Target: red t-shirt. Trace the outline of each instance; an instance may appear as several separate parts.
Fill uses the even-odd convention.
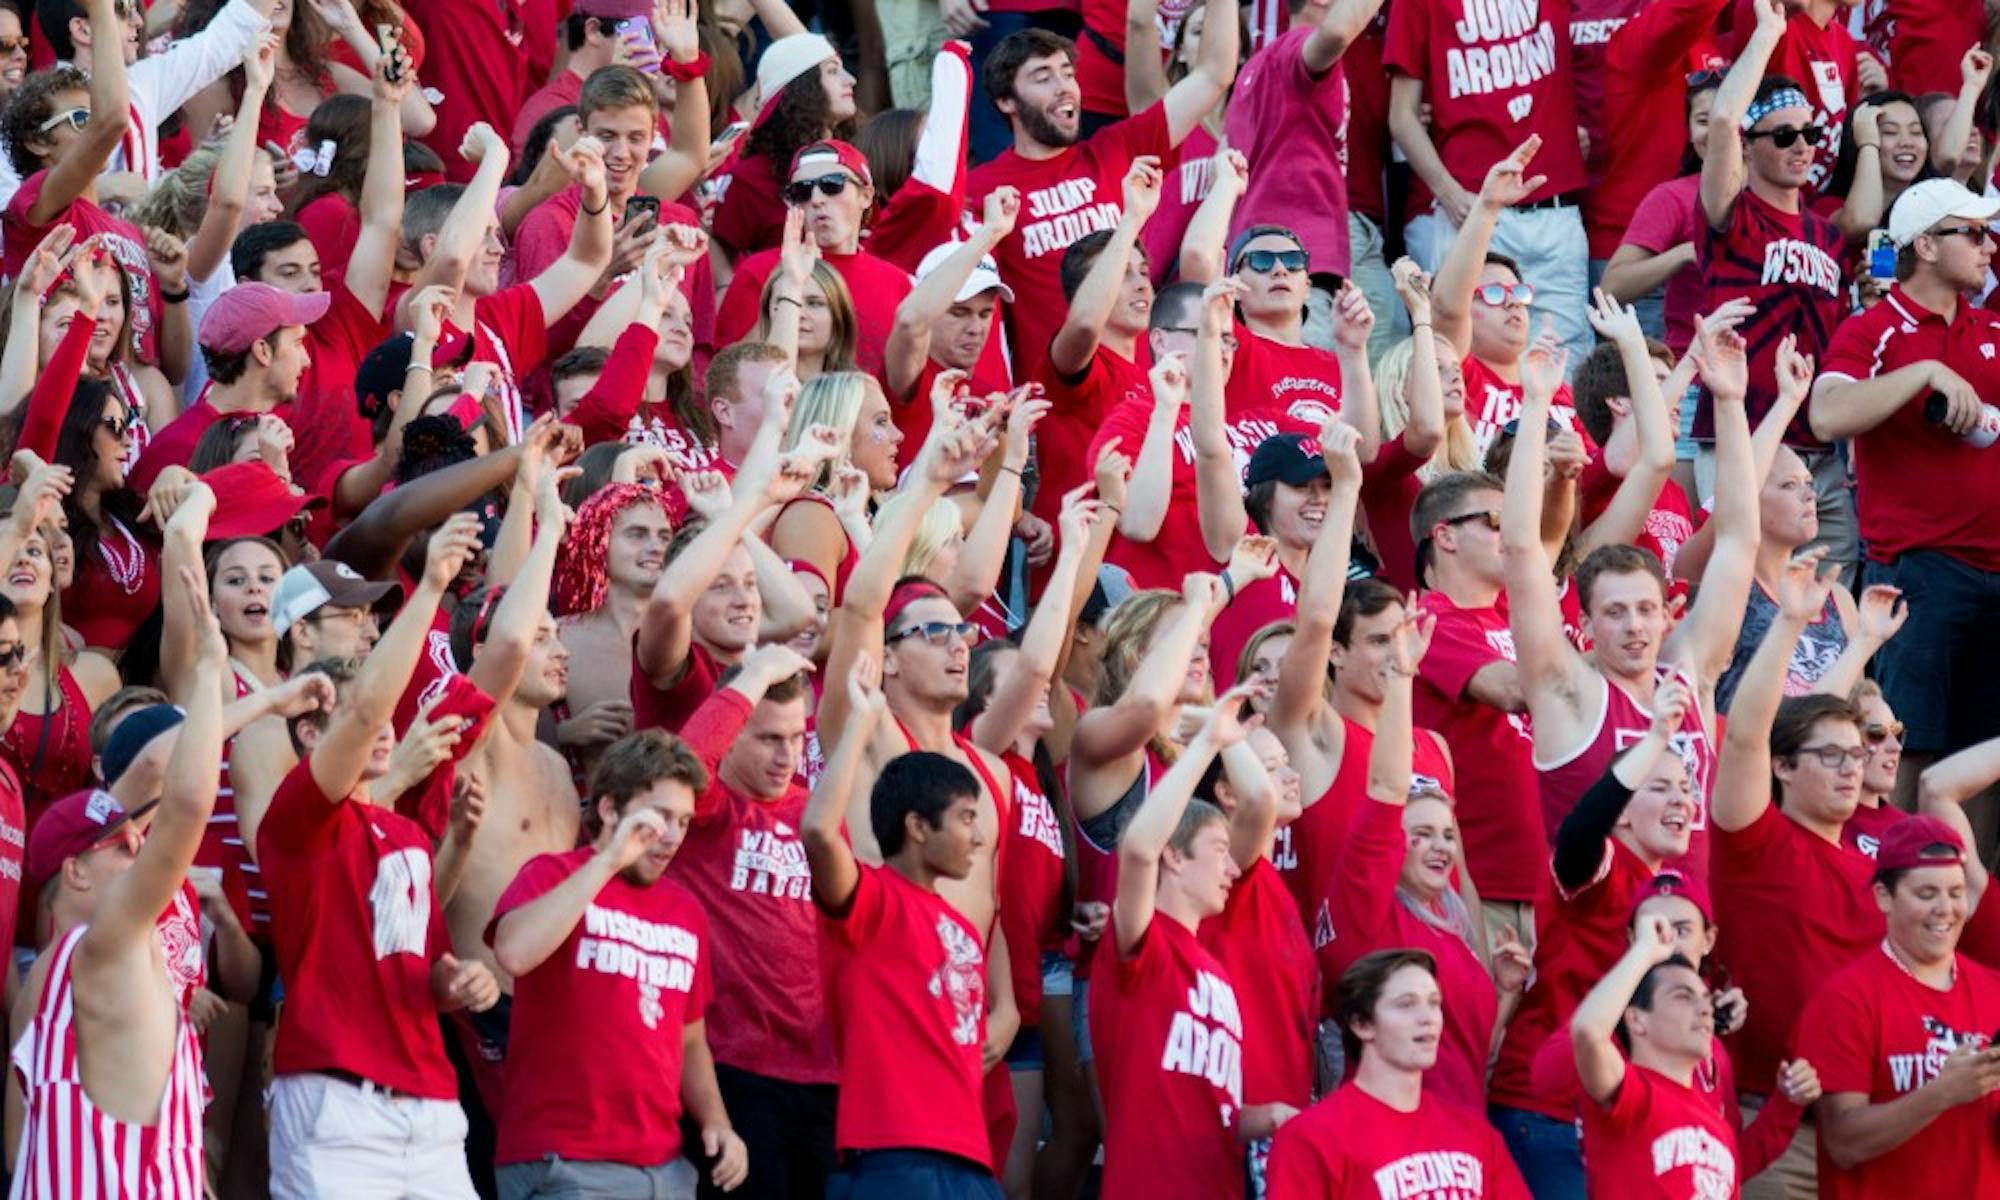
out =
[[[1733,204],[1725,228],[1718,231],[1702,219],[1696,253],[1707,284],[1703,311],[1712,312],[1729,299],[1745,298],[1756,308],[1737,330],[1746,343],[1749,371],[1745,402],[1752,429],[1777,399],[1776,352],[1785,335],[1795,335],[1798,354],[1819,356],[1848,310],[1846,280],[1841,264],[1845,241],[1833,223],[1802,204],[1799,213],[1784,213],[1745,188]],[[1811,449],[1825,448],[1811,431],[1803,405],[1786,432],[1786,444]],[[1692,432],[1699,441],[1714,439],[1712,399],[1704,388],[1700,394]]]
[[[1199,518],[1194,447],[1185,406],[1176,415],[1169,454],[1170,494],[1165,518],[1153,540],[1135,542],[1121,534],[1114,535],[1106,560],[1129,571],[1139,588],[1178,588],[1189,571],[1220,569],[1220,564],[1211,559],[1203,539]],[[1120,438],[1119,450],[1137,463],[1155,404],[1150,389],[1141,396],[1129,396],[1109,411],[1084,455],[1083,464],[1095,464],[1108,440]]]
[[[1885,0],[1882,14],[1891,86],[1915,96],[1938,90],[1956,95],[1961,85],[1960,63],[1967,48],[1986,39],[1982,8],[1949,0]],[[1874,40],[1872,28],[1870,41],[1878,51],[1884,47]]]
[[[1364,466],[1360,502],[1366,533],[1379,562],[1379,576],[1403,592],[1419,588],[1416,572],[1416,542],[1410,527],[1412,513],[1425,481],[1417,475],[1431,460],[1412,455],[1405,446],[1403,433],[1385,441],[1375,460]]]
[[[1160,204],[1141,231],[1141,241],[1155,286],[1163,285],[1177,275],[1180,249],[1192,217],[1211,190],[1214,176],[1213,157],[1219,143],[1205,126],[1197,124],[1179,149],[1179,162],[1166,170]]]
[[[1347,274],[1350,269],[1346,186],[1349,91],[1343,64],[1337,59],[1324,73],[1315,75],[1304,62],[1304,46],[1315,30],[1311,24],[1293,28],[1251,56],[1239,71],[1228,106],[1226,132],[1231,146],[1245,154],[1249,167],[1248,186],[1232,217],[1231,235],[1258,223],[1278,223],[1291,227],[1309,253],[1311,269]]]
[[[1285,431],[1317,435],[1321,424],[1342,412],[1341,363],[1336,353],[1307,345],[1289,345],[1236,326],[1239,345],[1225,389],[1227,428],[1240,468],[1247,468],[1249,458],[1263,439]]]
[[[1364,955],[1382,949],[1413,947],[1430,951],[1437,963],[1436,975],[1444,1001],[1444,1030],[1435,1064],[1426,1074],[1425,1090],[1462,1106],[1475,1109],[1484,1103],[1486,1068],[1499,1004],[1495,985],[1464,936],[1425,922],[1402,901],[1397,886],[1408,848],[1402,825],[1403,807],[1368,799],[1358,812],[1330,883],[1335,939],[1318,950],[1324,977],[1335,980]]]
[[[1813,109],[1813,120],[1825,133],[1815,150],[1807,187],[1810,192],[1826,187],[1839,156],[1843,124],[1851,102],[1860,96],[1856,59],[1865,49],[1846,28],[1844,8],[1822,28],[1802,9],[1788,10],[1786,29],[1766,66],[1766,74],[1784,75],[1800,83]],[[1740,56],[1756,26],[1754,0],[1734,0],[1730,25],[1733,35],[1732,56]],[[1950,89],[1956,92],[1956,59]],[[1967,41],[1956,50],[1960,56],[1971,42]]]
[[[1876,862],[1857,850],[1822,840],[1782,814],[1775,799],[1755,822],[1738,832],[1715,831],[1712,838],[1715,905],[1730,918],[1719,924],[1716,959],[1728,965],[1748,1002],[1748,1019],[1731,1041],[1740,1076],[1761,1091],[1789,1055],[1795,1026],[1807,1003],[1833,973],[1875,945],[1883,936],[1884,922],[1870,886]]]
[[[1616,240],[1604,257],[1615,251],[1617,244],[1632,244],[1652,254],[1662,254],[1686,242],[1698,245],[1704,221],[1699,201],[1700,177],[1698,173],[1669,179],[1649,191],[1630,213],[1629,224],[1622,226],[1622,242]],[[1690,263],[1668,279],[1664,292],[1665,333],[1668,346],[1677,354],[1684,352],[1694,336],[1694,322],[1705,296],[1706,287],[1700,263]],[[1637,143],[1650,139],[1626,139]]]
[[[1022,207],[1016,229],[994,252],[1001,273],[1017,300],[1007,311],[1014,362],[1031,370],[1042,360],[1069,307],[1060,287],[1059,270],[1065,250],[1088,232],[1115,227],[1122,217],[1122,180],[1134,157],[1156,154],[1166,166],[1173,151],[1163,105],[1157,103],[1143,113],[1110,126],[1047,159],[1027,160],[1010,148],[968,175],[966,202],[970,211],[980,212],[985,196],[999,186],[1010,185],[1022,192]]]
[[[1923,410],[1929,388],[1920,388],[1910,400],[1852,442],[1860,529],[1871,560],[1887,563],[1910,549],[1937,550],[1986,571],[2000,571],[2000,529],[1984,516],[2000,504],[2000,460],[1926,419]],[[1919,361],[1940,361],[1967,381],[1984,398],[2000,397],[2000,314],[1962,302],[1953,321],[1922,307],[1896,285],[1880,303],[1840,324],[1821,362],[1821,378],[1866,381]],[[1911,486],[1919,480],[1949,481],[1949,486]]]
[[[1537,200],[1578,190],[1586,181],[1576,130],[1578,125],[1571,57],[1569,0],[1549,0],[1537,6],[1463,5],[1457,0],[1399,0],[1390,15],[1384,62],[1390,72],[1424,80],[1424,99],[1432,106],[1431,134],[1447,171],[1462,187],[1477,192],[1489,168],[1533,133],[1542,136],[1542,147],[1534,165],[1548,182],[1529,199]]]
[[[781,245],[787,210],[782,198],[783,182],[767,157],[739,152],[712,177],[717,189],[711,235],[724,250],[738,257]]]
[[[1266,1175],[1267,1200],[1527,1200],[1529,1193],[1499,1134],[1478,1108],[1465,1109],[1435,1094],[1428,1080],[1417,1109],[1407,1113],[1395,1110],[1350,1082],[1283,1126],[1274,1139]]]
[[[1386,222],[1385,182],[1386,166],[1392,156],[1387,120],[1389,81],[1383,62],[1390,7],[1384,4],[1342,54],[1340,62],[1348,83],[1349,114],[1346,141],[1347,151],[1346,192],[1350,211],[1366,216],[1379,226]],[[1418,212],[1429,206],[1427,193],[1418,204],[1422,184],[1412,177],[1407,211]]]
[[[1739,1196],[1735,1132],[1710,1098],[1644,1066],[1630,1063],[1610,1107],[1584,1102],[1582,1124],[1585,1163],[1591,1194],[1651,1200],[1679,1200],[1694,1196],[1723,1200]]]
[[[306,232],[320,258],[322,277],[339,276],[346,272],[360,229],[359,209],[342,194],[336,191],[323,193],[300,210],[296,217],[297,222]]]
[[[411,17],[431,31],[420,82],[443,94],[434,104],[437,125],[424,140],[444,161],[447,178],[454,182],[468,182],[477,168],[457,153],[470,125],[483,120],[497,131],[509,130],[524,97],[531,91],[527,42],[538,33],[516,5],[498,6],[478,0],[412,0],[407,6]]]
[[[1233,884],[1223,913],[1203,920],[1197,931],[1198,942],[1219,961],[1229,978],[1257,979],[1258,985],[1238,995],[1246,1015],[1242,1040],[1244,1103],[1251,1105],[1282,1102],[1301,1109],[1311,1102],[1314,1031],[1321,1007],[1321,975],[1296,906],[1271,862],[1259,859]]]
[[[691,893],[670,879],[640,888],[616,874],[594,898],[558,948],[534,970],[515,976],[504,1106],[499,1116],[495,1160],[500,1165],[538,1161],[547,1156],[654,1168],[679,1154],[684,1026],[701,1021],[710,999],[709,930],[702,908]],[[538,856],[528,861],[498,899],[487,936],[490,943],[502,918],[562,885],[596,854],[593,846]]]
[[[1567,1022],[1579,1002],[1623,954],[1628,943],[1627,925],[1634,898],[1655,873],[1622,842],[1608,837],[1602,863],[1594,879],[1574,893],[1565,892],[1556,881],[1552,867],[1545,873],[1542,891],[1535,906],[1537,931],[1533,977],[1516,1013],[1510,1022],[1491,1078],[1490,1095],[1493,1105],[1525,1109],[1569,1122],[1576,1114],[1532,1086],[1531,1061],[1549,1034]]]
[[[990,1147],[983,1116],[981,1054],[986,1020],[984,951],[980,934],[965,917],[934,892],[921,889],[890,868],[862,865],[848,912],[839,919],[820,913],[821,961],[829,1014],[842,1068],[835,1141],[839,1150],[922,1149],[950,1153],[990,1167]]]
[[[1842,844],[1858,851],[1871,859],[1877,859],[1881,837],[1893,826],[1907,819],[1911,816],[1885,799],[1875,805],[1861,804],[1842,827]]]
[[[520,283],[476,300],[470,361],[492,363],[498,367],[498,387],[508,419],[510,438],[517,440],[527,423],[522,383],[548,358],[548,328],[538,292],[528,283]],[[447,322],[445,337],[465,333]]]
[[[306,347],[311,362],[300,382],[297,400],[281,413],[296,437],[288,459],[295,479],[311,493],[329,495],[343,468],[373,456],[372,428],[356,409],[355,380],[362,359],[393,332],[386,321],[371,314],[340,279],[332,279],[327,286],[332,298],[327,313],[307,328]]]
[[[1114,936],[1101,942],[1090,994],[1089,1021],[1105,1111],[1103,1196],[1227,1196],[1241,1190],[1244,1166],[1234,1130],[1243,1102],[1243,1022],[1234,987],[1223,965],[1183,925],[1157,913],[1129,958],[1118,954]]]
[[[1632,545],[1651,551],[1662,562],[1669,579],[1673,579],[1673,565],[1679,549],[1693,536],[1696,529],[1693,510],[1684,491],[1678,483],[1670,478],[1663,486]],[[1582,522],[1586,525],[1598,519],[1610,505],[1623,480],[1610,472],[1601,449],[1590,458],[1577,482]]]
[[[1465,397],[1465,415],[1474,432],[1479,455],[1482,461],[1494,441],[1508,423],[1518,420],[1524,403],[1521,384],[1504,380],[1488,364],[1468,353],[1462,362]],[[1588,450],[1597,448],[1575,413],[1572,391],[1564,382],[1551,400],[1551,418],[1579,435]]]
[[[630,675],[629,697],[634,709],[634,729],[658,728],[677,733],[701,704],[716,690],[723,667],[703,645],[690,641],[687,658],[679,677],[672,686],[664,689],[655,686],[645,673],[635,652]]]
[[[23,788],[12,766],[0,759],[0,929],[10,937],[15,929],[18,915],[27,826]]]
[[[1933,1081],[1954,1049],[1988,1047],[2000,1022],[2000,974],[1960,955],[1955,958],[1955,978],[1949,990],[1939,991],[1916,980],[1885,946],[1875,946],[1828,979],[1806,1007],[1797,1035],[1798,1052],[1816,1066],[1824,1094],[1849,1093],[1865,1096],[1872,1105],[1889,1103]],[[1819,1194],[1827,1200],[1881,1200],[1886,1197],[1986,1196],[2000,1189],[2000,1138],[1996,1138],[1996,1122],[2000,1122],[2000,1094],[1989,1093],[1979,1100],[1950,1107],[1893,1149],[1843,1171],[1820,1148]]]
[[[146,495],[162,470],[169,466],[187,466],[202,436],[224,416],[207,401],[205,389],[201,399],[183,409],[181,413],[154,434],[127,474],[126,484],[135,494]]]
[[[77,555],[75,581],[62,594],[63,621],[77,631],[87,646],[117,649],[126,646],[133,634],[160,603],[161,585],[160,549],[144,526],[134,531],[108,515],[95,553]]]
[[[1273,576],[1240,587],[1210,627],[1210,657],[1211,673],[1218,693],[1235,685],[1238,661],[1244,648],[1257,631],[1272,623],[1293,621],[1296,613],[1298,583],[1281,564]]]
[[[521,104],[508,136],[514,154],[518,157],[524,156],[526,140],[543,116],[559,108],[575,105],[580,97],[583,78],[572,70],[565,69],[552,75],[548,82],[528,96]],[[535,154],[543,153],[542,148],[536,147]]]
[[[745,726],[753,708],[739,692],[719,688],[678,729],[709,769],[711,785],[699,798],[685,839],[667,872],[701,902],[716,933],[711,945],[715,999],[707,1024],[708,1042],[716,1060],[741,1070],[794,1083],[831,1084],[840,1081],[819,974],[817,921],[810,894],[810,873],[798,831],[808,793],[798,783],[771,801],[754,798],[729,787],[718,775],[720,761]]]
[[[1715,22],[1730,0],[1653,0],[1626,14],[1631,18],[1613,33],[1603,49],[1603,122],[1591,128],[1593,177],[1583,207],[1592,258],[1609,258],[1621,240],[1634,240],[1626,229],[1647,192],[1679,174],[1687,139],[1666,135],[1665,130],[1685,128],[1686,75],[1693,70],[1727,66],[1714,41]],[[1609,130],[1658,130],[1659,136],[1618,136]],[[1578,60],[1585,52],[1581,34],[1577,40]],[[1615,7],[1626,7],[1623,0],[1604,0]]]
[[[1539,894],[1549,848],[1537,802],[1538,786],[1532,759],[1532,736],[1527,713],[1509,713],[1472,699],[1466,692],[1472,677],[1491,663],[1516,661],[1513,637],[1506,616],[1496,608],[1460,608],[1441,592],[1431,591],[1423,594],[1420,608],[1436,618],[1430,647],[1421,665],[1414,693],[1414,713],[1417,724],[1437,730],[1465,762],[1479,764],[1479,770],[1464,772],[1455,799],[1467,863],[1482,898],[1532,903]]]
[[[1008,946],[1014,997],[1024,1028],[1039,1023],[1043,996],[1040,962],[1042,952],[1059,949],[1067,938],[1060,912],[1064,879],[1064,846],[1057,814],[1038,784],[1034,764],[1011,749],[1001,756],[1013,778],[1013,804],[1002,810],[1008,821],[999,852],[1000,882],[1000,922]]]
[[[27,177],[0,211],[0,276],[10,280],[18,277],[35,248],[50,231],[62,224],[74,228],[77,242],[99,236],[126,276],[131,293],[126,333],[129,343],[147,363],[158,360],[156,328],[164,318],[164,307],[146,250],[145,234],[135,225],[106,211],[93,201],[77,198],[46,224],[33,224],[27,219],[49,174],[46,168]]]
[[[1644,7],[1644,0],[1573,0],[1569,23],[1578,125],[1589,134],[1589,151],[1585,159],[1590,186],[1595,187],[1603,175],[1607,158],[1606,90],[1608,46],[1615,34]]]
[[[821,253],[822,260],[840,274],[853,298],[856,322],[856,356],[858,369],[879,376],[886,342],[894,324],[897,308],[913,287],[910,275],[898,266],[863,249],[853,254]],[[728,345],[750,336],[758,323],[760,299],[767,279],[777,269],[779,251],[773,248],[740,258],[715,319],[715,336],[719,345]]]
[[[309,757],[290,770],[276,790],[257,833],[257,856],[268,890],[278,971],[286,986],[285,1017],[276,1044],[274,1070],[279,1075],[339,1070],[411,1095],[456,1101],[457,1078],[445,1054],[431,988],[431,968],[452,946],[432,883],[431,841],[413,821],[354,797],[336,802],[323,794],[312,776]]]

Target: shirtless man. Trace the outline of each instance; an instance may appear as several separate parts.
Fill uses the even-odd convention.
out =
[[[558,496],[558,486],[572,471],[558,470],[545,454],[530,452],[522,455],[515,494],[533,496],[536,529],[531,548],[509,587],[483,586],[455,608],[451,626],[452,651],[471,683],[495,703],[491,725],[463,762],[462,769],[485,784],[485,809],[455,888],[444,901],[454,951],[462,961],[482,961],[491,968],[502,989],[501,1003],[481,1014],[462,1013],[455,1023],[466,1049],[490,1112],[498,1098],[498,1070],[481,1071],[502,1059],[513,980],[501,967],[484,938],[498,899],[526,862],[540,854],[565,852],[576,845],[581,805],[567,762],[534,735],[542,709],[563,698],[569,659],[547,607],[556,554],[571,515]]]
[[[674,528],[657,493],[639,486],[614,484],[597,492],[580,506],[571,533],[569,554],[586,561],[559,562],[558,600],[573,606],[559,624],[558,634],[571,659],[593,666],[570,681],[566,698],[570,717],[556,728],[556,745],[590,762],[600,750],[633,728],[629,683],[633,641],[648,601],[663,572]],[[571,587],[579,594],[562,596]]]
[[[983,419],[954,426],[940,421],[904,483],[912,502],[896,506],[879,527],[850,577],[841,605],[830,615],[827,635],[829,648],[825,679],[844,680],[858,661],[879,657],[890,718],[875,727],[853,789],[848,828],[856,857],[876,866],[884,861],[869,824],[867,805],[876,777],[891,759],[912,751],[935,752],[968,767],[980,781],[979,842],[967,877],[938,879],[937,892],[988,938],[987,971],[990,1001],[985,1060],[989,1069],[1011,1042],[1019,1022],[1013,1004],[1007,952],[996,923],[996,849],[1000,841],[1000,805],[1011,792],[1009,769],[994,755],[953,733],[952,709],[967,697],[970,640],[974,630],[940,585],[919,578],[897,579],[897,573],[925,515],[959,478],[976,469],[991,448],[1002,413],[991,408]],[[817,729],[823,745],[837,744],[853,711],[846,688],[827,687],[817,713]]]

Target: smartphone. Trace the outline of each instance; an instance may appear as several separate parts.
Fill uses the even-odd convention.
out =
[[[659,217],[660,201],[657,197],[636,195],[627,200],[623,224],[632,225],[638,222],[644,216],[649,216],[656,227]]]
[[[1873,278],[1884,281],[1893,280],[1895,276],[1897,251],[1885,229],[1877,229],[1870,232],[1867,242],[1869,273]]]
[[[656,48],[654,33],[649,20],[642,18],[636,18],[627,22],[622,31],[626,36],[630,45],[651,50]],[[656,54],[652,63],[642,69],[649,73],[660,74],[662,69],[659,58]]]
[[[717,136],[712,141],[712,146],[724,147],[733,143],[750,129],[750,122],[738,120],[731,123]]]
[[[376,36],[381,53],[391,60],[385,77],[391,82],[400,82],[402,75],[402,65],[396,54],[402,35],[401,26],[385,23],[378,23],[375,27]]]

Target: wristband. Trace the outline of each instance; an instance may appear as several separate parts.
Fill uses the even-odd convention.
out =
[[[1236,595],[1236,587],[1228,571],[1224,570],[1220,574],[1220,580],[1224,587],[1226,595],[1225,603],[1232,603]]]
[[[188,300],[190,293],[189,289],[185,288],[178,292],[170,292],[163,288],[158,288],[158,295],[164,304],[180,304]]]
[[[691,82],[705,78],[711,64],[710,57],[704,52],[698,52],[693,61],[683,64],[669,58],[663,65],[668,76],[678,83]]]
[[[788,303],[802,308],[802,301],[795,297],[779,295],[774,297],[772,302],[774,305]]]
[[[585,215],[594,216],[604,213],[608,207],[608,195],[605,200],[597,207],[593,209],[586,204],[580,204],[581,212]]]
[[[999,470],[1004,473],[1013,473],[1019,478],[1024,478],[1023,474],[1020,468],[1011,467],[1003,465]]]

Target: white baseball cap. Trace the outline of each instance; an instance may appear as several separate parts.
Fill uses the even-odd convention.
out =
[[[1011,289],[1002,281],[994,258],[990,254],[983,256],[955,297],[954,303],[962,303],[990,290],[997,290],[1003,302],[1014,303],[1015,296]],[[920,263],[916,274],[919,279],[927,277],[962,247],[963,243],[954,241],[940,244],[927,253]]]
[[[1985,221],[2000,213],[2000,199],[1976,195],[1954,179],[1934,178],[1912,184],[1897,200],[1891,210],[1887,227],[1891,240],[1899,247],[1908,245],[1939,222],[1954,217]]]
[[[824,36],[808,33],[800,33],[777,39],[767,46],[758,62],[757,73],[759,116],[760,122],[778,93],[794,80],[814,69],[828,59],[837,57],[837,50]]]

